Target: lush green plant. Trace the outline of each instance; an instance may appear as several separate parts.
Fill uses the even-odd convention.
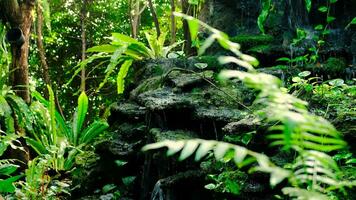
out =
[[[70,184],[66,181],[60,181],[56,179],[59,177],[51,177],[48,173],[51,168],[50,164],[47,158],[42,158],[38,157],[28,163],[28,168],[25,172],[25,181],[20,181],[19,184],[22,187],[16,191],[16,197],[20,199],[59,199],[59,195],[70,195],[69,188]]]
[[[15,182],[23,176],[21,175],[14,175],[19,166],[14,164],[13,163],[14,160],[5,159],[1,159],[0,162],[0,194],[11,193],[15,191],[14,181]],[[8,147],[22,149],[14,144],[17,140],[18,136],[14,134],[4,134],[4,136],[0,130],[0,156],[4,156],[3,155],[5,151]]]
[[[92,53],[98,53],[91,56],[86,60],[82,62],[78,65],[76,70],[72,78],[69,82],[70,83],[77,74],[85,67],[90,63],[94,61],[100,59],[104,61],[98,65],[102,65],[104,63],[109,62],[109,63],[105,71],[105,77],[96,90],[100,90],[107,82],[112,73],[115,71],[117,66],[121,64],[120,69],[116,78],[118,95],[124,93],[125,83],[125,79],[132,64],[134,60],[150,59],[161,58],[167,57],[169,52],[181,43],[175,43],[168,46],[164,46],[166,39],[167,33],[162,33],[157,39],[157,35],[151,35],[147,32],[145,32],[146,38],[148,42],[149,47],[135,39],[125,35],[117,33],[113,33],[111,38],[111,43],[109,44],[97,46],[91,48],[86,51]],[[111,58],[108,60],[106,59]]]
[[[108,128],[107,122],[100,120],[94,122],[85,128],[85,118],[88,108],[88,99],[85,93],[83,91],[78,99],[78,105],[71,125],[67,125],[63,118],[55,109],[54,95],[52,89],[48,86],[50,97],[49,101],[45,100],[38,92],[33,92],[33,96],[40,102],[34,102],[31,107],[36,117],[36,123],[35,131],[33,131],[31,137],[27,137],[26,140],[39,155],[46,155],[48,154],[53,156],[53,160],[52,164],[53,169],[58,170],[71,169],[73,166],[76,158],[81,151],[85,149],[85,146],[92,144],[93,140],[104,131]]]
[[[8,86],[4,84],[5,85],[0,85],[0,117],[3,121],[5,129],[6,132],[10,134],[11,133],[15,133],[15,119],[16,119],[19,126],[19,127],[24,128],[29,131],[32,131],[33,129],[32,125],[33,117],[28,106],[27,105],[20,97],[16,96],[13,90]]]
[[[256,112],[256,116],[260,117],[263,121],[276,124],[268,129],[273,132],[266,137],[271,140],[270,146],[282,146],[283,149],[288,151],[292,150],[298,154],[295,160],[289,168],[284,168],[278,167],[272,163],[266,155],[251,151],[243,147],[222,142],[197,139],[181,141],[165,141],[145,146],[143,150],[155,149],[164,147],[168,148],[167,155],[172,155],[181,151],[179,160],[183,160],[195,153],[195,159],[199,160],[207,155],[209,151],[213,151],[216,159],[220,160],[226,156],[230,156],[233,161],[241,167],[256,161],[258,166],[252,168],[253,171],[257,170],[269,173],[271,174],[270,183],[273,187],[287,177],[291,187],[285,187],[282,191],[288,196],[309,199],[313,197],[318,197],[318,199],[329,199],[325,194],[329,191],[337,189],[344,191],[343,187],[356,185],[353,183],[341,181],[340,176],[341,171],[336,163],[326,152],[345,148],[346,144],[341,138],[339,132],[335,129],[331,123],[321,117],[311,114],[307,108],[307,103],[287,93],[285,89],[281,87],[281,81],[277,78],[271,75],[256,72],[250,63],[256,63],[255,59],[240,53],[238,45],[230,42],[227,36],[223,37],[218,37],[224,34],[191,17],[180,15],[185,18],[192,21],[191,31],[196,34],[198,30],[196,26],[200,24],[212,32],[222,46],[230,50],[242,60],[234,57],[222,57],[219,59],[222,64],[231,63],[235,63],[246,68],[247,72],[241,71],[226,70],[220,73],[220,79],[238,78],[249,87],[259,91],[257,98],[254,103],[257,108]],[[208,39],[203,46],[208,47],[212,44],[213,40]]]
[[[264,26],[264,24],[268,17],[271,7],[271,0],[265,0],[261,1],[262,3],[262,9],[260,15],[259,15],[257,20],[257,24],[259,28],[262,33],[265,33]]]

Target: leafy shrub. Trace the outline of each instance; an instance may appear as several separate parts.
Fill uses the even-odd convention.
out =
[[[48,101],[43,98],[38,92],[33,92],[33,96],[40,102],[34,102],[32,108],[36,118],[36,125],[35,130],[30,137],[27,137],[26,140],[31,147],[40,155],[45,155],[49,154],[54,156],[52,168],[56,170],[68,170],[72,168],[76,158],[81,151],[85,149],[86,146],[92,144],[94,139],[108,128],[107,122],[101,120],[95,121],[84,129],[85,119],[88,108],[88,99],[85,93],[83,91],[78,99],[78,105],[71,125],[68,125],[59,113],[55,110],[54,95],[52,89],[48,87],[50,96],[50,100]]]

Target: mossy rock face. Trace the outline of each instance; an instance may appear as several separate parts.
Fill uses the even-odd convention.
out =
[[[198,73],[186,73],[178,71],[174,71],[169,74],[169,78],[172,83],[173,83],[175,87],[183,89],[198,87],[198,86],[208,82],[207,81],[212,81],[214,73],[213,71],[205,71]]]
[[[176,130],[164,131],[158,128],[154,128],[150,130],[150,134],[155,142],[160,142],[166,140],[184,140],[196,138],[198,137],[194,132],[181,130]]]
[[[192,105],[190,101],[183,95],[178,95],[174,93],[171,89],[165,88],[164,89],[160,89],[146,92],[141,94],[137,97],[138,102],[143,105],[148,109],[151,111],[161,111],[174,109],[187,108],[192,107]]]
[[[274,39],[273,36],[269,35],[261,35],[263,34],[258,35],[254,35],[242,34],[243,35],[238,35],[234,37],[231,38],[231,41],[238,43],[242,46],[243,49],[250,48],[261,45],[267,45],[273,42]]]
[[[131,98],[135,98],[140,94],[145,92],[148,91],[154,90],[160,88],[162,85],[162,77],[160,76],[154,76],[156,77],[149,78],[143,81],[143,82],[130,92],[130,96]]]
[[[200,120],[210,120],[218,122],[224,122],[226,123],[243,119],[247,114],[247,112],[236,109],[233,109],[221,107],[207,107],[209,108],[199,107],[201,108],[197,108],[195,114],[194,118]]]

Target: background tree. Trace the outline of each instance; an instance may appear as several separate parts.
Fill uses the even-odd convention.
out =
[[[29,87],[29,72],[28,67],[29,45],[31,28],[33,20],[33,15],[32,15],[35,5],[35,0],[26,0],[22,1],[12,0],[2,0],[0,3],[0,12],[3,13],[3,22],[8,23],[12,29],[7,33],[7,39],[11,42],[12,58],[12,68],[14,71],[12,79],[12,84],[14,85],[18,95],[23,98],[26,102],[30,102]]]

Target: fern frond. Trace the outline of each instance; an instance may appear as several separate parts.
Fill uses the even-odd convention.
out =
[[[325,195],[318,192],[313,191],[309,191],[305,189],[296,188],[290,187],[286,187],[282,189],[282,192],[286,195],[288,195],[293,198],[300,200],[329,200],[328,196]]]
[[[260,73],[256,74],[247,72],[227,70],[221,73],[220,76],[225,79],[230,78],[237,78],[241,80],[249,87],[259,90],[260,92],[254,103],[262,108],[256,112],[257,115],[269,122],[278,123],[279,124],[270,128],[269,130],[275,132],[267,137],[274,141],[270,144],[273,146],[280,145],[287,149],[293,148],[298,151],[301,149],[314,150],[326,152],[345,148],[347,144],[341,137],[340,133],[335,128],[332,124],[323,118],[309,113],[307,107],[308,103],[289,94],[281,89],[281,81],[276,77],[266,74]]]
[[[316,151],[303,151],[297,158],[293,166],[294,171],[293,176],[294,182],[295,180],[299,186],[305,183],[309,185],[312,190],[316,191],[325,192],[325,185],[331,186],[337,188],[339,185],[340,179],[338,175],[340,174],[340,170],[336,162],[328,155],[322,152]]]
[[[272,186],[276,185],[291,175],[289,171],[276,166],[272,163],[266,155],[251,151],[241,146],[223,142],[213,140],[193,139],[190,140],[182,140],[176,141],[168,140],[156,143],[146,145],[141,149],[144,151],[163,148],[165,147],[168,148],[167,152],[167,156],[171,156],[180,152],[179,160],[184,160],[191,156],[195,153],[195,160],[198,161],[207,156],[209,152],[213,152],[214,155],[217,160],[223,159],[225,155],[229,152],[234,151],[233,161],[240,167],[245,164],[244,161],[248,161],[250,164],[250,157],[257,162],[258,166],[251,169],[253,171],[259,171],[271,174],[270,183]]]

